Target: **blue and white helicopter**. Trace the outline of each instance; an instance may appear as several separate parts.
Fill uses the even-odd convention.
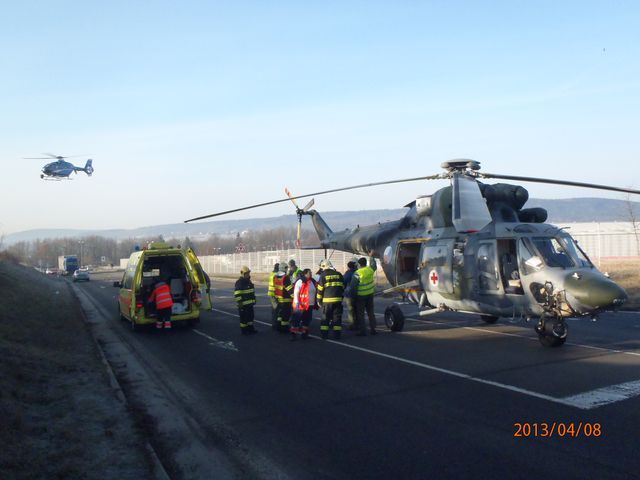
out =
[[[54,155],[49,153],[43,153],[47,157],[22,157],[26,159],[56,159],[56,161],[47,164],[42,168],[41,179],[50,180],[61,180],[66,179],[70,180],[71,173],[82,171],[91,176],[94,171],[92,164],[92,159],[88,159],[84,167],[78,167],[69,162],[65,161],[66,158],[71,158],[78,157],[81,155],[71,156]]]

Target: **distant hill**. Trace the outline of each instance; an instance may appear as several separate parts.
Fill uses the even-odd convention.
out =
[[[7,235],[4,240],[6,245],[24,241],[49,238],[100,236],[117,239],[149,237],[160,235],[167,239],[184,237],[201,238],[211,234],[224,235],[234,235],[238,232],[262,230],[295,226],[296,215],[284,215],[278,217],[237,220],[221,220],[201,223],[157,225],[130,229],[89,230],[69,229],[35,229]],[[558,200],[540,199],[530,199],[527,203],[526,207],[543,207],[549,212],[549,223],[599,222],[630,221],[628,210],[630,205],[624,200],[593,198],[575,198]],[[365,225],[397,219],[405,214],[406,209],[321,212],[328,224],[336,231],[357,225]],[[636,214],[640,217],[640,202],[631,202]],[[309,220],[303,219],[304,228],[311,228]]]

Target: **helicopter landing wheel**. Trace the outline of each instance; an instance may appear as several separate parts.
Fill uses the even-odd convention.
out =
[[[404,326],[405,320],[404,315],[402,311],[398,305],[394,304],[386,307],[384,314],[384,318],[385,324],[389,330],[393,331],[398,332],[402,331]]]
[[[539,340],[542,345],[546,347],[558,347],[563,345],[566,341],[568,330],[568,325],[562,319],[550,320],[552,319],[547,320],[541,319],[538,325],[535,329],[538,335]]]
[[[480,315],[481,318],[485,323],[490,324],[496,323],[499,317],[491,315]]]

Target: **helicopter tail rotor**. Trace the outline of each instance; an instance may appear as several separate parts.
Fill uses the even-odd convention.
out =
[[[296,201],[296,197],[291,193],[289,189],[285,187],[285,192],[295,207],[298,218],[297,232],[296,241],[296,247],[300,249],[301,243],[301,230],[302,216],[308,213],[309,209],[313,206],[315,202],[313,198],[301,209]]]
[[[92,166],[92,159],[88,159],[84,168],[84,172],[89,176],[91,176],[94,171],[94,169]]]

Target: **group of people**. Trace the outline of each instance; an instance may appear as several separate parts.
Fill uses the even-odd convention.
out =
[[[270,275],[267,293],[272,307],[272,328],[282,333],[289,333],[292,341],[309,337],[309,329],[314,310],[322,309],[322,318],[320,328],[322,339],[328,339],[331,332],[334,339],[340,339],[342,332],[343,300],[346,305],[350,330],[354,330],[358,336],[367,336],[367,331],[374,336],[377,332],[374,309],[375,277],[376,263],[373,258],[368,266],[365,257],[349,262],[347,271],[343,274],[336,270],[328,259],[320,261],[319,269],[314,275],[310,269],[299,269],[294,260],[276,263]],[[254,326],[255,287],[251,280],[250,269],[244,265],[240,272],[241,276],[235,283],[234,295],[239,311],[241,333],[248,335],[257,332]],[[369,321],[368,330],[365,323],[365,312],[368,316]]]

